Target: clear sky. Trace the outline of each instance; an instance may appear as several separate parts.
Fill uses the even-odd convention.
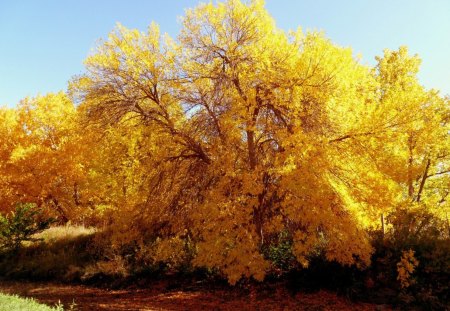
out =
[[[66,89],[68,81],[72,76],[83,72],[83,61],[89,52],[100,38],[105,38],[118,21],[128,28],[145,30],[152,20],[160,25],[162,32],[167,32],[172,36],[176,36],[179,29],[178,17],[183,15],[185,8],[193,7],[200,1],[190,0],[121,0],[0,0],[0,105],[14,106],[22,98]],[[428,88],[440,89],[444,95],[450,93],[450,1],[446,0],[266,0],[266,7],[275,19],[278,26],[284,29],[296,29],[299,25],[304,29],[322,30],[337,44],[344,46],[351,46],[356,54],[361,53],[363,63],[374,64],[374,56],[382,54],[383,48],[396,49],[401,45],[409,46],[410,52],[419,54],[423,61],[421,67],[420,80]]]

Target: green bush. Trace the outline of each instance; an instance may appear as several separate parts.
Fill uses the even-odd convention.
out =
[[[15,210],[5,216],[0,215],[0,250],[3,249],[18,250],[24,241],[30,241],[32,242],[41,240],[32,236],[48,228],[53,221],[51,218],[43,218],[42,212],[35,204],[27,203],[21,203],[16,205]]]
[[[263,247],[263,253],[266,259],[270,261],[275,274],[284,274],[292,269],[297,266],[295,257],[292,252],[292,248],[293,242],[290,236],[287,231],[285,231],[278,234],[271,239],[269,243]]]

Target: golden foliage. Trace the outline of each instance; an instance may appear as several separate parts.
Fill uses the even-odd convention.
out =
[[[412,275],[415,269],[419,264],[418,260],[414,257],[414,251],[410,250],[402,252],[402,256],[400,262],[397,263],[397,271],[398,273],[397,280],[399,280],[402,288],[406,288],[413,284],[413,280],[411,279],[411,275]]]

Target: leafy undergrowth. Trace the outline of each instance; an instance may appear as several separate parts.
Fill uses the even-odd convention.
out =
[[[34,299],[30,298],[25,298],[19,297],[15,295],[8,295],[0,293],[0,311],[9,311],[13,310],[28,311],[62,311],[63,309],[62,305],[58,303],[55,307],[50,307],[46,305],[38,303]]]
[[[403,248],[384,242],[375,245],[377,250],[372,259],[372,266],[362,271],[354,267],[346,267],[319,257],[311,259],[308,269],[298,268],[291,263],[289,247],[283,245],[268,251],[273,262],[278,264],[278,270],[273,270],[262,283],[243,280],[231,287],[218,271],[194,268],[188,265],[174,268],[163,263],[146,265],[136,259],[133,249],[126,249],[121,253],[110,253],[109,240],[105,239],[102,231],[78,226],[67,225],[48,229],[36,236],[43,240],[38,243],[25,243],[15,252],[0,254],[0,275],[5,279],[0,284],[0,291],[32,297],[53,305],[60,300],[66,305],[74,302],[88,306],[89,310],[135,310],[134,303],[144,308],[148,305],[159,310],[178,310],[177,304],[191,306],[185,310],[209,309],[223,306],[224,310],[249,306],[255,309],[322,310],[371,309],[375,306],[394,306],[405,309],[432,310],[445,310],[448,293],[448,268],[444,267],[449,261],[448,254],[429,250],[420,252],[420,248],[411,244],[407,246],[418,250],[419,265],[412,275],[408,275],[409,288],[402,288],[396,279],[399,259]],[[442,243],[434,247],[441,252],[449,248]],[[437,255],[426,259],[421,253]],[[119,306],[131,305],[133,309],[124,309]],[[98,305],[110,306],[102,309]],[[65,285],[57,285],[55,280]]]

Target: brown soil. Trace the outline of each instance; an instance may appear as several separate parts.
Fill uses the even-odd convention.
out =
[[[54,283],[32,282],[0,281],[0,292],[34,298],[43,303],[54,305],[59,301],[67,307],[74,301],[76,305],[76,310],[116,310],[120,311],[131,310],[228,310],[236,311],[245,310],[312,310],[316,311],[335,310],[389,310],[384,306],[377,306],[372,304],[354,303],[332,293],[323,291],[312,294],[299,293],[294,296],[289,294],[286,290],[279,287],[267,288],[263,290],[255,289],[248,289],[244,291],[237,289],[207,289],[203,288],[186,290],[167,290],[167,285],[162,282],[156,283],[145,289],[126,289],[116,290],[104,289],[79,285],[71,285]]]

